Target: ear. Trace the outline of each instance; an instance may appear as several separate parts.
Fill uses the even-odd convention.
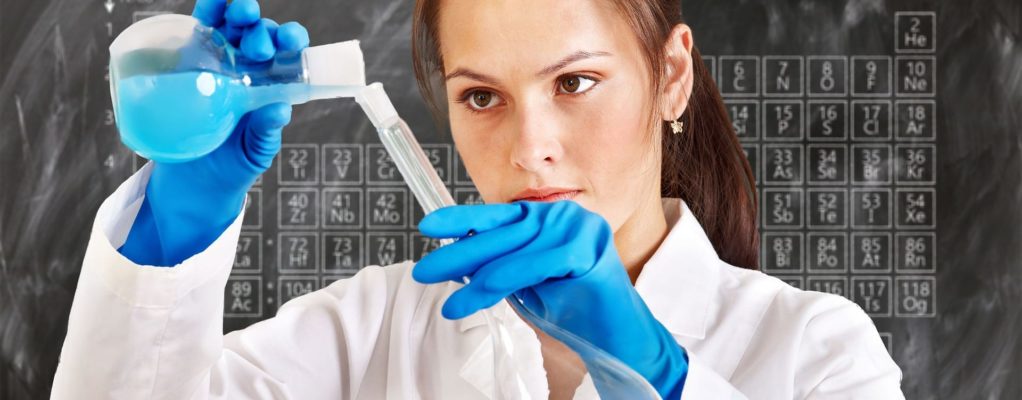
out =
[[[663,120],[677,120],[687,108],[694,80],[694,71],[691,53],[694,43],[691,28],[685,24],[678,24],[672,30],[665,44],[666,78],[660,112]]]

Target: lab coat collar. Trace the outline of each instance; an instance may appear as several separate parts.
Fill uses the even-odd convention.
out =
[[[705,337],[709,318],[711,301],[715,298],[720,282],[720,259],[700,224],[685,202],[677,198],[663,198],[662,202],[670,231],[657,250],[644,266],[635,283],[635,288],[656,318],[673,334],[701,339]]]
[[[677,198],[662,198],[662,204],[670,231],[661,244],[644,266],[635,284],[635,288],[656,318],[673,334],[700,339],[705,338],[711,303],[720,283],[719,267],[720,261],[718,256],[700,224],[685,202]],[[485,325],[485,317],[478,312],[459,320],[459,330],[463,332],[474,327]],[[491,308],[499,319],[519,318],[504,301]]]

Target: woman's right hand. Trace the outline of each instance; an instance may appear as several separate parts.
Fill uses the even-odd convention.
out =
[[[244,115],[227,140],[214,151],[198,159],[181,163],[155,163],[146,191],[146,197],[125,243],[118,251],[137,264],[164,266],[173,266],[202,251],[212,243],[239,214],[248,190],[259,176],[270,166],[280,148],[282,129],[291,121],[291,105],[277,102]],[[255,62],[271,60],[277,53],[301,51],[309,45],[308,31],[301,25],[294,21],[279,25],[274,21],[260,16],[260,8],[256,0],[234,0],[228,5],[225,0],[198,0],[192,15],[204,24],[220,31],[229,42],[240,50],[242,57]]]

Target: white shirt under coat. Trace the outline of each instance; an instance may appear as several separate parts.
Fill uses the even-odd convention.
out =
[[[172,268],[139,266],[118,253],[141,204],[151,165],[147,165],[107,198],[98,211],[77,288],[52,392],[54,399],[234,399],[257,398],[302,399],[486,399],[494,382],[488,329],[480,313],[453,322],[440,316],[441,304],[460,284],[421,285],[411,278],[412,260],[384,267],[367,266],[354,276],[282,304],[276,316],[223,336],[222,331],[224,291],[232,266],[241,227],[240,215],[209,248]],[[859,306],[840,296],[799,290],[761,272],[738,268],[721,261],[689,208],[679,199],[663,199],[670,232],[639,275],[635,287],[652,312],[688,352],[691,363],[682,399],[901,399],[901,371],[890,357],[873,323]],[[546,398],[547,386],[538,340],[534,332],[503,302],[493,309],[508,329],[517,349],[515,361],[533,398]],[[588,377],[576,393],[576,398],[596,397]]]

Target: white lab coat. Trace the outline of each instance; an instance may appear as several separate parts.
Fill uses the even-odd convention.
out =
[[[224,293],[241,227],[241,216],[207,249],[172,268],[138,266],[115,251],[123,243],[141,203],[150,168],[146,167],[126,182],[100,206],[82,269],[51,395],[58,399],[197,399],[222,398],[353,399],[485,399],[493,384],[492,351],[486,324],[479,313],[453,322],[440,316],[441,304],[459,284],[422,285],[410,278],[411,261],[384,267],[367,266],[354,276],[283,304],[276,316],[239,331],[221,334]],[[691,364],[682,399],[748,398],[753,399],[878,399],[903,398],[900,388],[901,371],[887,352],[871,319],[855,304],[839,296],[799,290],[760,272],[737,268],[720,261],[696,219],[680,199],[663,200],[671,231],[637,278],[636,289],[659,320],[688,352]],[[494,308],[518,348],[515,361],[533,398],[546,398],[547,388],[538,339],[533,331],[504,302]],[[596,397],[588,376],[576,393],[576,398]]]

